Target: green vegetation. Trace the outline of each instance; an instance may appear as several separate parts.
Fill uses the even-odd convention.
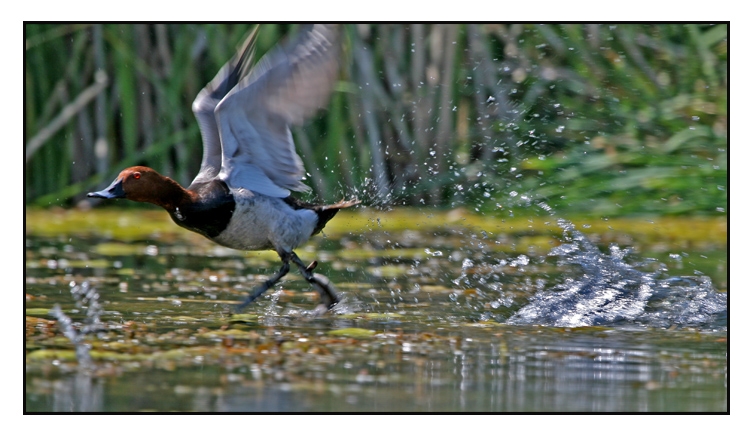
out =
[[[395,25],[346,25],[341,80],[325,113],[293,133],[308,170],[314,199],[331,200],[355,193],[369,205],[404,205],[462,206],[499,217],[539,211],[530,204],[543,200],[559,213],[613,216],[644,213],[723,215],[727,207],[727,172],[728,24],[526,25],[505,24]],[[229,57],[253,25],[25,24],[25,202],[34,206],[70,206],[85,198],[85,192],[104,186],[125,166],[144,163],[188,185],[200,165],[202,149],[198,129],[190,110],[193,98]],[[259,52],[264,52],[297,26],[264,24],[260,30]]]

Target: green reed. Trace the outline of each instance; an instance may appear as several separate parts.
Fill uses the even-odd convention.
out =
[[[727,168],[728,25],[697,24],[557,25],[483,24],[349,25],[345,25],[342,73],[327,110],[294,132],[314,193],[308,199],[332,200],[356,193],[369,204],[463,206],[501,215],[530,201],[543,200],[565,211],[609,215],[636,213],[721,213],[726,208]],[[124,166],[146,164],[187,185],[197,172],[202,152],[200,136],[190,108],[193,98],[231,56],[253,24],[35,24],[25,24],[25,202],[36,205],[72,205],[84,199],[86,191],[106,185]],[[257,48],[261,54],[298,26],[262,24]]]

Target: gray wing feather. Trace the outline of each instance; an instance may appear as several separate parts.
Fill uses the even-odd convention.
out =
[[[242,187],[256,192],[279,197],[289,196],[289,190],[303,191],[310,189],[300,181],[304,178],[304,168],[293,142],[290,125],[300,125],[307,118],[326,105],[338,72],[338,28],[334,26],[315,25],[302,30],[296,39],[284,46],[274,48],[214,106],[216,128],[204,128],[212,134],[210,139],[215,140],[217,131],[220,138],[222,151],[220,177],[234,188]],[[212,153],[209,157],[211,169],[215,168],[216,153]]]
[[[222,67],[215,77],[197,96],[192,105],[192,109],[198,122],[202,137],[203,147],[203,157],[199,172],[192,184],[207,182],[216,177],[220,172],[222,160],[222,149],[218,125],[216,119],[215,110],[220,101],[234,88],[246,73],[255,51],[255,43],[258,30],[257,25],[247,38],[238,52],[231,60]]]

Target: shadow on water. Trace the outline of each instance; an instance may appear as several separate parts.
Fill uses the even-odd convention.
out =
[[[270,275],[279,264],[274,254],[238,252],[216,247],[191,234],[146,226],[142,233],[128,232],[149,219],[118,214],[119,230],[103,237],[75,220],[95,221],[100,212],[77,215],[72,211],[55,220],[49,232],[42,232],[27,213],[26,254],[26,411],[245,411],[249,412],[540,411],[646,411],[727,412],[727,299],[713,287],[725,285],[725,244],[711,240],[692,242],[693,250],[669,239],[645,240],[641,227],[596,230],[587,236],[565,220],[551,221],[473,219],[468,214],[346,214],[299,253],[303,260],[318,258],[322,270],[335,282],[345,301],[332,313],[318,318],[308,314],[318,301],[300,277],[291,275],[239,315],[230,309],[246,290]],[[724,252],[694,275],[683,277],[685,257],[712,256],[716,250]],[[667,261],[633,259],[649,251],[659,251]],[[633,237],[608,239],[605,233],[617,231]],[[700,221],[682,222],[699,233]]]

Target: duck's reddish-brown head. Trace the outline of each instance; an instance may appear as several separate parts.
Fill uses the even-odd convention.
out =
[[[173,180],[160,174],[151,168],[140,166],[135,166],[123,170],[113,182],[106,188],[100,191],[87,193],[88,197],[107,199],[125,198],[133,201],[153,203],[166,208],[171,208],[172,204],[178,202],[184,198],[185,190]]]

